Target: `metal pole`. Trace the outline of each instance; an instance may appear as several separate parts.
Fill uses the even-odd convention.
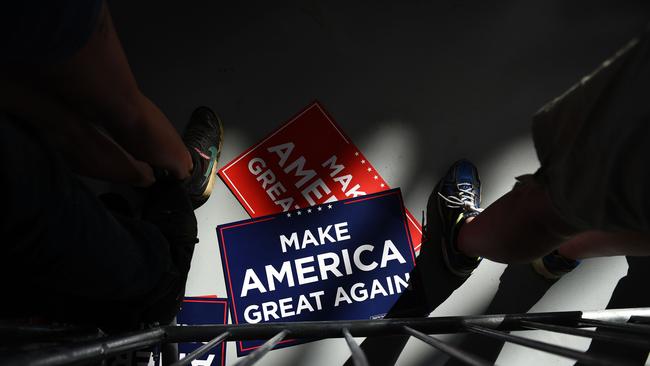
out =
[[[531,329],[537,329],[566,334],[581,336],[604,341],[638,347],[644,349],[650,349],[650,339],[646,339],[619,333],[616,334],[612,333],[606,333],[601,331],[597,332],[591,330],[561,326],[528,321],[521,321],[522,325]]]
[[[224,332],[209,342],[196,349],[192,352],[184,357],[183,359],[179,360],[170,366],[184,366],[190,364],[194,360],[202,356],[221,343],[229,336],[229,332]]]
[[[488,366],[493,364],[465,351],[444,342],[434,337],[425,334],[406,326],[404,328],[407,333],[430,345],[453,358],[472,366]]]
[[[222,325],[207,325],[175,327],[165,327],[169,342],[209,341],[217,335],[227,331],[231,333],[230,340],[245,340],[266,339],[286,329],[291,331],[292,337],[317,339],[341,337],[341,328],[347,328],[357,336],[361,337],[386,335],[391,334],[405,334],[404,325],[427,334],[444,334],[464,332],[463,321],[485,327],[509,330],[521,330],[526,329],[519,324],[519,320],[532,320],[565,324],[575,323],[580,318],[581,312],[560,312],[553,313],[502,315],[490,315],[463,317],[409,318],[397,318],[374,320],[298,322],[278,322],[259,324]]]
[[[99,329],[94,327],[72,326],[49,326],[2,323],[0,326],[0,342],[4,345],[23,342],[27,341],[32,342],[46,342],[66,340],[75,341],[89,340],[101,337],[106,335]]]
[[[235,366],[248,366],[252,365],[264,356],[289,334],[289,331],[285,329],[270,339],[257,349],[249,355],[238,362],[237,362]]]
[[[578,351],[568,348],[554,345],[527,338],[517,336],[504,332],[475,325],[467,324],[466,327],[471,332],[502,340],[561,356],[579,361],[588,365],[605,366],[622,365],[618,363]]]
[[[38,366],[67,365],[99,361],[115,355],[140,349],[156,344],[161,343],[165,338],[165,332],[163,328],[155,328],[150,330],[129,333],[125,335],[103,338],[97,340],[82,342],[75,344],[45,348],[30,352],[17,354],[4,359],[0,359],[0,363],[7,364],[14,364]]]
[[[343,328],[342,331],[344,337],[351,351],[352,358],[355,366],[368,366],[368,361],[364,353],[354,339],[347,328]]]
[[[584,318],[579,320],[578,326],[587,327],[595,327],[603,328],[620,331],[630,332],[647,335],[650,335],[650,326],[642,324],[624,323],[608,321],[601,320],[587,319]]]
[[[650,308],[638,308],[636,309],[621,309],[585,312],[559,312],[528,314],[489,315],[427,318],[401,318],[374,320],[277,323],[231,325],[171,326],[160,327],[119,336],[105,337],[88,341],[83,341],[0,357],[0,363],[47,365],[69,364],[98,361],[122,353],[140,349],[156,344],[164,344],[180,342],[207,342],[226,332],[230,334],[229,340],[248,340],[273,338],[261,348],[267,352],[285,336],[290,332],[292,337],[313,339],[332,338],[340,338],[343,327],[359,337],[398,334],[409,334],[404,327],[428,334],[443,334],[470,331],[487,333],[500,339],[506,337],[531,344],[531,340],[506,334],[495,330],[509,331],[529,329],[521,321],[575,327],[599,327],[630,333],[650,335],[650,325],[625,323],[633,317],[643,319],[650,316]],[[557,350],[554,346],[538,342],[547,347]],[[258,353],[255,357],[261,357],[264,353]]]

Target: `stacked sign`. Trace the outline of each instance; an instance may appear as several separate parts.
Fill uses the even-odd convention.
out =
[[[399,189],[390,189],[377,171],[327,114],[318,103],[314,103],[262,141],[245,152],[223,168],[218,173],[253,219],[218,226],[217,232],[231,308],[232,319],[235,324],[286,321],[339,320],[365,319],[383,317],[408,285],[409,274],[415,263],[415,251],[419,248],[422,234],[420,225],[404,207]],[[244,355],[258,348],[262,341],[241,341],[237,347],[238,355]],[[283,346],[296,344],[295,340],[285,340]]]
[[[295,209],[302,209],[321,204],[357,197],[390,189],[388,185],[370,162],[325,111],[321,105],[315,102],[260,142],[243,153],[219,171],[219,175],[253,219],[254,218]],[[422,234],[422,227],[407,209],[407,219],[415,250],[419,250]]]

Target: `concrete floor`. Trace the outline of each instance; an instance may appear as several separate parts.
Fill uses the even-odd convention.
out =
[[[195,105],[213,106],[225,121],[226,137],[221,160],[225,164],[315,99],[319,99],[392,187],[401,187],[409,209],[419,218],[432,188],[451,161],[463,156],[475,161],[482,175],[485,206],[510,189],[516,175],[533,172],[539,167],[529,132],[530,116],[549,99],[562,92],[640,30],[648,20],[648,2],[584,1],[503,1],[496,4],[478,1],[396,2],[293,1],[231,3],[199,0],[191,3],[117,0],[110,2],[114,20],[134,72],[144,92],[153,99],[181,131]],[[547,311],[605,308],[617,283],[628,269],[624,257],[589,260],[550,289],[528,273],[527,267],[507,267],[485,260],[474,275],[433,312],[434,316],[484,313],[496,309]],[[211,200],[198,211],[200,241],[193,260],[187,295],[226,294],[214,228],[219,224],[249,218],[235,198],[220,181]],[[341,365],[349,354],[343,340],[326,340],[269,353],[262,364]],[[507,344],[495,361],[501,365],[569,365],[573,362]],[[443,364],[447,358],[416,340],[410,340],[398,361],[399,365]],[[527,332],[528,336],[584,350],[590,345],[584,338]],[[508,306],[490,306],[504,274],[497,302]],[[229,347],[227,364],[236,362],[235,348]],[[454,343],[470,341],[461,337],[446,337]]]

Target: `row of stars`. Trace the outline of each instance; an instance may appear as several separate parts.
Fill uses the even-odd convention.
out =
[[[378,180],[379,178],[379,176],[378,175],[374,175],[373,179]],[[382,183],[381,182],[380,187],[384,188],[386,184]],[[361,164],[365,164],[366,162],[363,158],[361,161]],[[373,171],[372,170],[372,168],[368,167],[367,170],[369,172]],[[359,152],[355,152],[355,156],[359,156]]]
[[[319,206],[315,208],[318,210],[316,211],[322,211],[323,206]],[[314,211],[310,208],[306,210],[307,214],[313,213],[311,212]],[[298,216],[302,215],[302,210],[301,212],[300,210],[295,212]],[[332,205],[330,204],[326,205],[327,209],[332,209]],[[292,215],[291,213],[287,213],[286,216],[288,217],[292,217]]]

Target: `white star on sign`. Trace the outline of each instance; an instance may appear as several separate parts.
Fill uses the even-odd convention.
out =
[[[382,188],[385,187],[385,184],[381,183],[381,185],[380,185]]]
[[[367,168],[367,170],[369,173],[372,169],[371,168]]]
[[[361,163],[364,164],[365,164],[365,160],[361,160]]]
[[[317,210],[320,211],[322,210],[322,207],[319,206],[318,208],[317,206]]]
[[[330,203],[327,207],[329,208],[327,209],[331,209],[332,207],[332,206]]]
[[[291,217],[291,213],[287,213],[287,217]]]
[[[308,208],[307,213],[311,213],[312,211],[313,210],[309,209]]]
[[[355,152],[355,156],[359,156],[359,152]]]
[[[297,214],[300,215],[301,215],[301,211],[297,211]]]
[[[374,179],[377,180],[378,178],[377,174],[376,176],[375,174]]]

